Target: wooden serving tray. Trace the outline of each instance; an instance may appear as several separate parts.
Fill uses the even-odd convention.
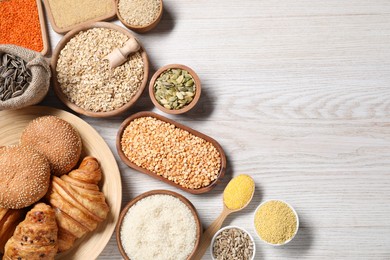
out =
[[[41,0],[36,0],[39,18],[41,31],[43,44],[43,48],[41,52],[39,52],[43,55],[45,55],[48,53],[49,47],[49,42],[47,30],[45,21],[45,17]]]
[[[118,132],[116,142],[117,151],[121,159],[125,164],[134,169],[166,183],[190,193],[195,194],[201,194],[207,192],[211,190],[219,183],[220,179],[224,176],[226,169],[226,156],[222,148],[218,142],[212,138],[193,129],[189,127],[155,113],[145,111],[134,114],[126,119],[121,125]],[[121,148],[121,139],[124,131],[131,121],[141,117],[152,117],[157,119],[174,125],[178,128],[185,130],[192,134],[201,138],[209,142],[217,149],[220,154],[221,158],[221,167],[218,175],[216,179],[208,186],[198,189],[192,189],[186,188],[152,172],[137,165],[133,163],[128,159],[124,153]]]
[[[48,16],[49,20],[54,31],[58,33],[63,34],[74,29],[78,27],[83,26],[92,22],[105,21],[113,18],[116,17],[116,13],[115,0],[112,0],[112,3],[113,7],[111,12],[99,17],[94,18],[81,23],[66,27],[62,28],[57,25],[54,18],[49,2],[49,0],[43,0]],[[36,0],[39,1],[41,0]]]
[[[122,198],[122,187],[121,178],[118,166],[114,156],[110,149],[104,140],[92,126],[80,118],[68,112],[50,107],[38,106],[32,106],[17,110],[8,110],[0,111],[0,116],[2,120],[0,122],[0,146],[11,145],[18,144],[22,132],[29,122],[34,119],[41,116],[51,115],[56,116],[70,123],[80,134],[83,144],[82,157],[89,155],[98,159],[103,173],[102,179],[100,183],[101,191],[105,194],[106,200],[110,208],[110,212],[105,220],[98,225],[97,229],[76,240],[74,247],[69,250],[57,255],[55,260],[61,260],[70,259],[75,260],[96,259],[106,246],[113,233],[120,214]]]

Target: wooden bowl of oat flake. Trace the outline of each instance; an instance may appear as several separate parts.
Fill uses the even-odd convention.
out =
[[[78,27],[66,34],[58,44],[53,54],[51,62],[55,93],[64,104],[74,111],[87,116],[96,117],[108,117],[117,115],[129,109],[138,99],[141,95],[147,83],[149,68],[149,64],[146,52],[140,44],[140,49],[134,53],[130,54],[127,60],[121,65],[115,68],[110,68],[109,61],[104,58],[115,49],[123,47],[130,38],[134,38],[134,35],[127,30],[121,27],[110,23],[101,22]]]

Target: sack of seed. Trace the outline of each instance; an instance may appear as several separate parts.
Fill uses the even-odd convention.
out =
[[[16,109],[36,104],[40,102],[46,95],[49,89],[51,73],[50,68],[48,63],[40,53],[21,47],[13,45],[0,45],[0,110],[12,109]]]

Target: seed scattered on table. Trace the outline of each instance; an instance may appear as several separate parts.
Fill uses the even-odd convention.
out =
[[[124,131],[121,140],[121,149],[129,160],[136,165],[152,172],[186,188],[193,189],[198,189],[210,185],[218,176],[221,166],[221,158],[220,154],[213,144],[207,141],[171,124],[152,117],[140,117],[130,122]]]
[[[57,79],[60,84],[61,90],[70,101],[83,109],[95,112],[105,112],[114,110],[121,107],[130,101],[140,88],[144,77],[144,63],[140,51],[132,54],[127,62],[111,70],[108,61],[103,59],[107,55],[115,48],[122,47],[129,38],[124,34],[115,30],[104,28],[94,28],[79,33],[68,42],[62,50],[57,61]]]
[[[25,92],[29,85],[32,79],[31,70],[27,69],[25,61],[19,57],[11,54],[6,53],[0,54],[0,100],[3,101],[20,96]]]
[[[253,254],[253,248],[254,246],[252,241],[247,233],[239,229],[235,228],[229,228],[224,230],[218,235],[214,241],[213,248],[213,256],[218,260],[248,260],[252,258]]]

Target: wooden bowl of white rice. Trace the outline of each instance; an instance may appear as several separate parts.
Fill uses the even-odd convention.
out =
[[[160,260],[183,260],[190,259],[194,255],[199,244],[202,228],[197,212],[192,203],[183,196],[177,193],[166,190],[152,190],[138,196],[129,202],[121,212],[116,228],[116,238],[119,250],[124,259],[139,260],[149,259]]]

